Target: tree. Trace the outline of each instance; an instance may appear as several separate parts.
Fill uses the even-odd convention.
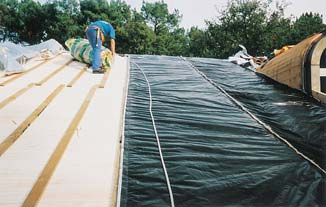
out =
[[[117,52],[133,54],[152,54],[153,48],[153,43],[155,40],[155,35],[153,31],[144,23],[142,22],[130,22],[124,27],[118,27],[117,32],[118,35],[119,33],[119,38],[117,38],[117,45],[119,45],[119,47],[117,47]]]
[[[40,3],[32,0],[23,0],[19,5],[17,8],[19,19],[21,23],[21,24],[18,31],[19,35],[19,40],[27,42],[31,44],[35,44],[40,42],[41,40],[45,38],[45,30],[44,19],[46,18],[46,14],[44,12]]]
[[[80,18],[79,23],[84,25],[85,27],[92,22],[98,20],[107,20],[107,22],[109,18],[107,13],[109,6],[109,4],[107,0],[96,0],[98,1],[90,0],[81,0],[80,3]]]
[[[112,0],[109,5],[108,10],[106,11],[108,14],[108,21],[113,25],[116,27],[122,27],[126,25],[127,25],[127,23],[131,21],[132,15],[131,11],[130,6],[125,3],[118,0],[114,1]]]
[[[209,29],[217,30],[219,31],[209,31],[212,36],[209,38],[213,38],[217,47],[214,47],[220,51],[214,53],[221,58],[226,58],[234,53],[239,44],[244,44],[247,48],[249,53],[253,54],[257,54],[264,43],[262,34],[263,34],[265,30],[265,26],[267,10],[267,3],[255,0],[233,0],[228,3],[227,8],[221,12],[221,15],[218,22],[213,23],[209,23],[210,25]],[[213,35],[217,34],[218,36]]]
[[[179,23],[181,20],[182,16],[180,15],[178,10],[173,10],[175,11],[171,14],[169,13],[167,4],[164,1],[152,3],[148,3],[143,1],[143,4],[141,9],[141,13],[147,23],[152,27],[155,34],[158,35],[162,32],[166,30],[171,31],[176,28],[178,27]]]
[[[147,3],[143,1],[143,4],[141,9],[141,13],[146,23],[152,28],[155,35],[155,41],[153,44],[154,54],[162,54],[167,55],[184,53],[184,51],[181,52],[180,45],[187,45],[184,30],[179,29],[179,23],[182,17],[176,9],[173,13],[169,13],[167,4],[163,1],[152,3]]]
[[[78,37],[83,36],[83,32],[85,27],[82,25],[78,24],[78,20],[80,15],[80,6],[77,0],[57,0],[43,4],[43,8],[46,12],[46,17],[44,22],[45,28],[45,33],[47,34],[46,38],[48,39],[52,38],[55,39],[62,44],[68,39],[74,37]]]
[[[324,24],[323,23],[322,15],[318,14],[313,14],[311,11],[310,13],[306,13],[302,14],[298,19],[297,18],[293,25],[292,35],[292,39],[291,43],[294,44],[309,36],[314,33],[320,32],[321,30],[326,28]]]
[[[276,10],[271,13],[267,20],[266,27],[264,34],[264,41],[263,39],[264,44],[262,45],[261,50],[260,49],[261,54],[267,54],[274,50],[276,48],[280,48],[285,45],[290,44],[291,36],[292,23],[290,18],[285,18],[284,15],[284,11],[287,6],[287,3],[283,4],[278,3],[276,6]]]
[[[5,27],[6,31],[7,35],[8,34],[7,38],[11,41],[16,43],[19,42],[19,39],[17,31],[21,30],[21,27],[22,23],[20,17],[19,19],[19,14],[17,8],[18,7],[20,3],[16,0],[0,0],[0,7],[1,11],[0,12],[1,16],[1,20],[0,25],[1,26]]]
[[[181,28],[177,28],[179,29],[176,29],[170,33],[169,34],[169,39],[167,47],[168,51],[168,53],[166,54],[173,56],[181,56],[179,55],[185,56],[189,54],[189,40],[186,35],[185,30],[186,29]]]
[[[188,34],[189,42],[188,50],[187,52],[187,56],[204,57],[209,57],[210,55],[209,53],[207,32],[204,31],[199,29],[196,27],[191,27],[191,28]]]
[[[321,31],[325,26],[322,21],[322,16],[318,14],[308,13],[303,14],[294,21],[284,17],[284,11],[287,5],[285,1],[276,4],[276,10],[272,6],[275,1],[271,0],[230,0],[226,8],[220,12],[217,21],[206,21],[207,29],[201,30],[193,26],[187,34],[185,29],[178,27],[182,17],[177,9],[170,13],[167,4],[162,1],[151,3],[143,2],[141,12],[131,10],[129,5],[119,0],[49,0],[45,3],[41,4],[34,0],[0,0],[0,27],[6,30],[7,38],[14,42],[27,42],[33,44],[52,38],[57,39],[62,45],[68,38],[85,36],[84,29],[94,20],[104,20],[110,22],[116,30],[117,52],[126,53],[176,55],[195,56],[221,58],[226,58],[236,52],[239,44],[245,45],[251,55],[264,55],[287,44],[295,44],[313,33]],[[108,42],[104,43],[106,47]]]

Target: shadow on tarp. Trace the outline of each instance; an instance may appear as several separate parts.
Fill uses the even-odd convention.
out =
[[[173,191],[176,206],[321,206],[325,206],[325,175],[283,143],[278,140],[247,114],[241,110],[213,85],[204,79],[184,61],[177,57],[153,56],[132,56],[125,126],[125,143],[121,206],[170,206],[170,200],[149,112],[149,98],[147,84],[141,72],[132,62],[136,62],[144,70],[151,85],[153,100],[153,113]],[[189,59],[195,66],[237,99],[253,113],[289,141],[298,143],[305,152],[318,160],[319,164],[325,162],[317,152],[323,153],[325,146],[325,108],[305,98],[302,94],[271,83],[247,70],[222,60],[208,59]]]

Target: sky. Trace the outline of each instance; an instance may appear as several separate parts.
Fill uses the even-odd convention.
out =
[[[223,10],[226,6],[228,0],[164,0],[164,2],[168,4],[169,11],[171,12],[175,9],[178,9],[183,16],[180,26],[188,29],[192,26],[197,26],[200,28],[205,28],[205,20],[211,20],[215,19],[219,11]],[[305,12],[313,12],[322,14],[323,16],[324,24],[326,21],[326,0],[287,0],[290,4],[285,11],[285,16],[290,17],[291,15],[298,16]],[[143,0],[123,0],[133,8],[136,8],[139,12],[141,7]],[[147,2],[155,2],[159,0],[144,0]]]

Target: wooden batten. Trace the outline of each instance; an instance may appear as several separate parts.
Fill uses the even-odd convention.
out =
[[[123,128],[122,124],[126,98],[129,63],[127,58],[116,55],[112,68],[105,74],[93,74],[87,71],[87,66],[76,61],[72,62],[72,57],[67,53],[58,58],[41,64],[36,60],[31,60],[35,66],[18,76],[8,77],[0,77],[0,195],[0,207],[21,206],[44,206],[48,207],[67,206],[116,206],[117,184],[120,179],[118,162],[121,148],[123,149],[123,145],[120,141]]]
[[[326,94],[321,91],[321,72],[320,65],[321,57],[323,53],[326,48],[326,38],[325,34],[319,33],[320,34],[315,34],[307,38],[290,49],[272,59],[267,63],[263,66],[256,69],[256,72],[264,75],[278,82],[286,85],[292,88],[300,90],[310,95],[323,102],[324,102]],[[310,77],[306,77],[308,73]],[[309,84],[309,87],[306,85]],[[315,95],[318,94],[318,97]]]

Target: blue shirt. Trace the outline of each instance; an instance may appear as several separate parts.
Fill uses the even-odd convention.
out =
[[[111,24],[105,21],[95,21],[90,24],[90,26],[95,26],[99,27],[102,31],[104,35],[105,36],[109,36],[110,38],[115,39],[115,31]]]

